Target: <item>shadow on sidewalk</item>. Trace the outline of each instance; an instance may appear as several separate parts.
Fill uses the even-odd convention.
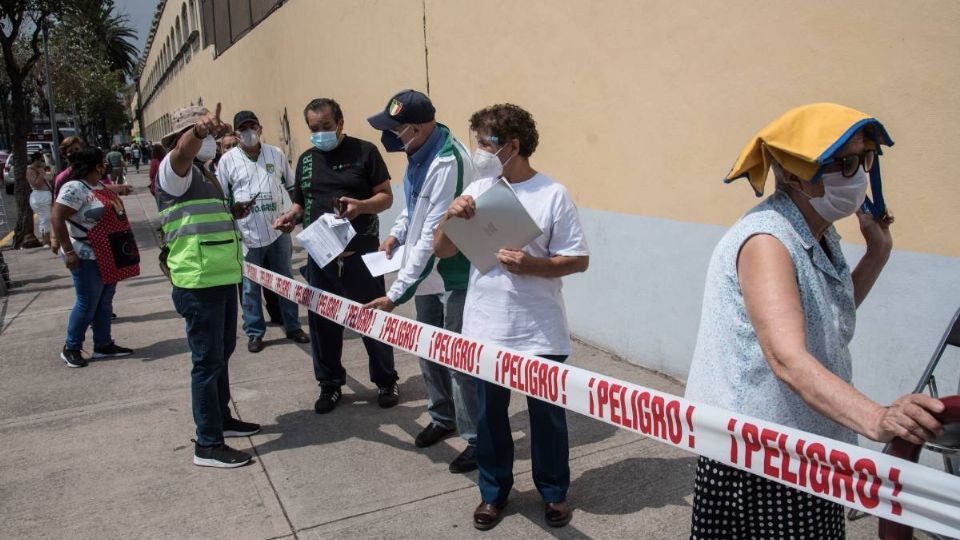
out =
[[[376,390],[368,388],[348,375],[347,386],[355,393],[345,394],[334,412],[327,415],[317,415],[311,408],[279,415],[275,424],[263,426],[262,434],[281,434],[278,438],[256,445],[259,454],[264,455],[270,452],[357,439],[388,445],[399,450],[424,454],[434,463],[449,463],[459,454],[459,450],[449,444],[438,444],[424,449],[416,448],[413,443],[415,437],[425,426],[416,420],[425,412],[426,393],[421,376],[417,374],[400,383],[401,403],[392,409],[379,409],[376,403]],[[606,423],[598,422],[577,414],[567,414],[571,448],[601,441],[615,435],[617,428]],[[530,459],[529,420],[526,409],[515,411],[511,416],[510,422],[514,433],[520,431],[521,435],[515,437],[515,457],[516,461]],[[397,426],[406,436],[399,438],[384,430],[384,426]],[[513,396],[511,402],[514,407],[519,407],[518,396]]]
[[[697,456],[670,458],[651,457],[647,458],[633,457],[595,469],[587,471],[574,481],[571,487],[571,494],[579,498],[578,507],[590,513],[604,515],[621,515],[634,513],[646,508],[659,508],[670,505],[689,506],[684,497],[693,493]]]
[[[131,287],[143,286],[150,285],[169,280],[163,274],[158,276],[139,277],[129,282],[126,286]]]
[[[661,508],[667,506],[689,506],[684,497],[692,493],[697,459],[692,456],[669,459],[655,457],[647,458],[629,458],[584,472],[581,476],[572,481],[568,496],[574,515],[572,522],[563,528],[552,528],[546,524],[542,499],[536,489],[512,492],[505,516],[521,515],[555,538],[570,539],[583,539],[591,537],[577,529],[577,512],[608,516],[621,516],[634,514],[648,508]],[[464,512],[472,512],[472,507]]]
[[[21,287],[29,284],[38,283],[48,283],[60,279],[70,279],[71,277],[67,271],[63,274],[50,274],[42,276],[35,276],[28,279],[20,279],[16,281],[17,285]]]
[[[185,336],[181,336],[173,338],[159,341],[148,346],[135,351],[135,356],[144,362],[151,362],[182,354],[189,354],[190,350]]]
[[[185,336],[158,341],[142,348],[135,349],[132,356],[100,358],[93,361],[97,363],[130,360],[138,360],[144,362],[151,362],[182,354],[189,354],[190,352]]]
[[[168,310],[164,311],[159,311],[138,315],[132,315],[128,316],[121,313],[118,316],[113,322],[113,324],[132,323],[140,323],[156,321],[167,319],[180,318],[179,314],[174,310]]]
[[[423,453],[435,462],[449,463],[460,453],[448,444],[438,444],[428,449],[419,449],[414,446],[413,440],[423,427],[416,421],[424,411],[424,405],[412,403],[425,401],[426,397],[421,376],[413,376],[400,383],[401,404],[389,409],[380,409],[376,402],[376,390],[367,387],[348,375],[346,387],[354,393],[345,393],[334,411],[326,415],[317,415],[311,408],[279,415],[275,424],[263,426],[262,434],[280,434],[281,436],[268,442],[256,445],[258,452],[261,456],[274,451],[285,450],[356,439],[384,444],[400,450]],[[408,436],[400,438],[386,432],[381,428],[395,425]]]

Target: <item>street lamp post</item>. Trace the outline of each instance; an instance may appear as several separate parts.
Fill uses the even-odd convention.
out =
[[[46,89],[47,93],[51,126],[51,133],[53,146],[52,153],[57,172],[61,171],[61,166],[59,148],[59,133],[57,128],[54,103],[53,98],[48,43],[48,28],[45,18],[42,22],[42,29],[45,61],[46,83]]]

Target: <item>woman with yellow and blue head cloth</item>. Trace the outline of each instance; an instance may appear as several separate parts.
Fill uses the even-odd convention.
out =
[[[906,395],[885,408],[851,386],[851,355],[848,347],[854,333],[856,310],[871,289],[891,254],[893,215],[887,211],[882,197],[879,158],[881,147],[894,144],[880,122],[866,114],[837,104],[823,103],[794,108],[768,125],[747,144],[725,181],[746,177],[759,197],[772,167],[777,191],[745,214],[721,239],[712,256],[707,275],[699,333],[685,396],[690,399],[856,445],[858,433],[881,443],[899,437],[917,443],[937,437],[943,428],[933,415],[944,408],[939,401],[921,394]],[[844,538],[845,532],[842,506],[702,457],[697,468],[691,538]],[[846,263],[834,223],[855,214],[867,250],[853,270]],[[873,200],[866,196],[869,185]]]

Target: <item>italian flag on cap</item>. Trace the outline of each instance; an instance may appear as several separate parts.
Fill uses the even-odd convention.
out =
[[[403,106],[401,102],[395,99],[393,99],[390,104],[388,114],[393,117],[397,116],[401,111]]]

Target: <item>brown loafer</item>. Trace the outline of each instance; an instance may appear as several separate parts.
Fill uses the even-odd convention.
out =
[[[508,502],[505,500],[501,503],[493,504],[482,502],[475,510],[473,516],[473,522],[476,529],[485,531],[494,528],[501,520],[503,516],[502,512]]]
[[[552,527],[562,527],[568,524],[572,518],[572,510],[569,505],[569,504],[565,502],[551,503],[546,503],[545,508],[545,518],[548,525]]]

